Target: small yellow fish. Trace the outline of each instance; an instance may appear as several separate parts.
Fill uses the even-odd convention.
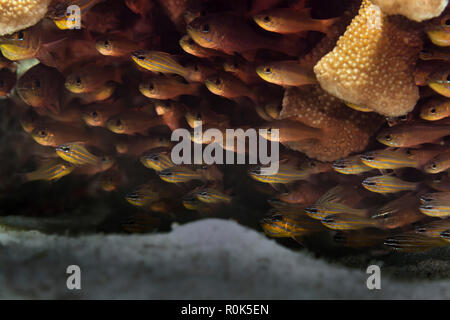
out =
[[[269,216],[262,219],[261,222],[261,226],[264,232],[270,237],[276,238],[291,237],[298,237],[322,231],[324,230],[323,226],[319,222],[312,219],[304,215],[296,215],[279,213],[277,210],[271,210]]]
[[[393,176],[381,175],[382,176],[377,176],[366,178],[361,184],[368,190],[372,192],[381,193],[394,193],[404,191],[413,191],[417,189],[419,183],[415,182],[411,182],[405,181]]]
[[[137,110],[138,111],[126,111],[111,117],[110,117],[106,123],[106,127],[111,131],[118,134],[126,134],[130,135],[138,133],[145,134],[150,128],[163,125],[165,120],[160,116],[154,116],[150,115],[145,112]]]
[[[436,92],[445,97],[450,98],[450,68],[446,67],[442,68],[438,69],[440,70],[434,72],[428,77],[427,82],[428,86]]]
[[[231,73],[237,77],[245,83],[248,84],[262,83],[263,81],[256,71],[257,64],[249,62],[244,59],[237,56],[233,56],[233,57],[226,59],[224,63],[223,62],[223,67],[224,71]]]
[[[339,214],[334,214],[328,215],[321,220],[322,224],[327,227],[334,230],[356,230],[373,227],[378,227],[378,221],[358,215],[347,213],[341,213]]]
[[[0,49],[4,57],[10,60],[14,61],[27,59],[35,57],[41,48],[42,40],[40,24],[34,26],[14,33],[10,35],[5,35],[0,37]]]
[[[93,64],[89,64],[85,66],[67,76],[65,81],[65,85],[68,90],[74,93],[86,93],[96,91],[104,86],[108,81],[122,82],[121,78],[122,72],[119,67],[111,66],[100,66]]]
[[[430,121],[434,121],[442,119],[450,116],[450,99],[435,98],[428,101],[422,105],[420,115],[422,119]]]
[[[103,101],[110,98],[113,94],[115,91],[117,87],[117,83],[116,83],[112,81],[107,81],[104,85],[97,89],[91,92],[82,93],[78,94],[78,99],[79,97],[83,104],[89,104],[91,103]]]
[[[211,49],[205,48],[199,45],[194,41],[192,39],[189,35],[184,35],[179,41],[179,43],[182,49],[186,52],[197,57],[202,58],[220,57],[225,56],[224,54],[219,51],[218,51]]]
[[[417,159],[413,155],[408,149],[398,149],[394,150],[390,149],[383,149],[379,150],[367,152],[361,155],[360,158],[363,164],[369,167],[377,169],[395,169],[409,167],[415,168],[419,167]]]
[[[178,166],[174,167],[168,168],[161,171],[157,172],[158,176],[164,181],[171,183],[184,183],[189,181],[196,180],[204,181],[205,179],[202,172],[198,170],[193,169],[186,166]]]
[[[112,104],[108,103],[102,104],[96,104],[91,105],[87,106],[83,111],[83,115],[82,117],[85,123],[89,126],[97,127],[95,126],[105,127],[108,119],[113,116],[119,113],[122,108],[122,105],[118,103]]]
[[[359,174],[373,170],[373,168],[367,165],[361,161],[361,157],[360,155],[356,155],[347,158],[334,161],[332,166],[334,170],[342,174]]]
[[[421,195],[419,199],[420,199],[421,203],[425,203],[435,201],[446,200],[450,201],[450,192],[438,192],[436,193],[428,193]]]
[[[450,201],[447,199],[439,199],[441,200],[428,201],[420,206],[419,209],[423,214],[433,217],[445,218],[450,216]]]
[[[125,199],[131,204],[135,206],[142,207],[147,207],[148,205],[161,199],[161,195],[157,192],[156,187],[152,184],[146,184],[140,186],[132,192],[126,195]]]
[[[367,209],[358,209],[352,208],[342,203],[336,201],[322,202],[320,201],[306,208],[305,211],[309,217],[317,220],[321,220],[328,216],[332,215],[343,214],[345,213],[357,216],[364,217],[368,216],[369,210]]]
[[[182,202],[184,207],[189,210],[192,210],[206,213],[211,211],[212,207],[208,204],[199,200],[196,196],[195,194],[196,190],[193,190],[195,191],[189,193],[184,196],[183,195]]]
[[[84,142],[88,141],[91,137],[82,129],[76,127],[72,127],[65,124],[55,123],[51,123],[45,124],[45,123],[36,126],[31,133],[32,138],[38,143],[45,146],[49,146],[56,147],[62,144],[70,142]]]
[[[101,162],[101,158],[92,154],[92,153],[87,150],[83,143],[73,142],[75,143],[68,143],[61,145],[56,148],[56,152],[58,156],[59,156],[64,160],[75,165],[96,165]]]
[[[448,170],[450,167],[450,151],[446,151],[444,152],[439,154],[435,157],[425,164],[423,168],[425,172],[433,174],[439,173]]]
[[[100,178],[100,185],[103,191],[110,192],[117,190],[117,189],[119,185],[123,180],[121,174],[117,171],[119,170],[112,169],[103,173]]]
[[[263,166],[257,166],[253,168],[249,169],[248,174],[254,179],[261,182],[273,184],[285,184],[293,182],[299,180],[307,180],[311,175],[329,171],[331,168],[331,164],[313,160],[304,162],[299,168],[297,168],[287,165],[281,165],[277,173],[273,174],[267,174],[267,169]]]
[[[146,97],[155,99],[164,100],[173,99],[181,95],[197,95],[201,87],[201,83],[187,83],[181,80],[174,77],[167,77],[161,76],[159,77],[153,77],[144,81],[139,84],[139,91]]]
[[[186,79],[188,78],[189,70],[184,67],[179,63],[169,54],[164,52],[143,50],[137,50],[132,53],[131,57],[134,62],[141,67],[145,69],[156,73],[175,74],[179,75]]]
[[[268,82],[276,84],[282,86],[300,86],[317,83],[313,70],[300,65],[297,60],[290,61],[279,61],[266,64],[258,66],[256,69],[257,74],[264,80]]]
[[[426,28],[426,32],[432,43],[438,46],[443,47],[450,46],[450,23],[448,23],[450,16],[447,14],[432,20]]]
[[[306,8],[300,11],[298,10],[287,8],[277,8],[261,12],[252,18],[261,28],[262,28],[268,31],[284,34],[289,34],[298,33],[306,31],[318,31],[324,33],[328,33],[329,28],[337,21],[337,18],[320,20],[311,18],[311,8]]]
[[[71,173],[75,168],[72,164],[66,162],[60,159],[56,159],[58,160],[53,160],[44,162],[38,169],[32,172],[26,173],[22,175],[25,181],[45,180],[46,181],[55,181]]]
[[[71,5],[75,5],[79,7],[80,13],[79,11],[80,17],[78,18],[82,19],[88,11],[98,3],[104,0],[68,0],[66,1],[57,3],[54,5],[49,7],[48,11],[47,16],[51,18],[54,22],[57,27],[62,30],[66,30],[74,27],[77,18],[75,10],[70,13],[67,13],[67,8]]]
[[[170,151],[165,148],[159,148],[150,151],[140,157],[141,163],[146,167],[152,169],[156,171],[161,171],[166,169],[171,168],[176,166],[171,159]]]
[[[96,49],[103,55],[107,56],[111,56],[120,57],[127,56],[140,48],[140,44],[134,41],[125,38],[121,38],[116,36],[105,36],[98,38],[95,44]]]
[[[254,102],[258,102],[258,98],[254,91],[238,78],[228,73],[223,73],[208,77],[205,81],[205,84],[208,90],[214,94],[230,99],[232,99],[246,96]]]
[[[430,187],[438,191],[445,192],[449,192],[450,190],[450,176],[449,178],[447,174],[441,175],[443,174],[437,174],[439,175],[434,175],[425,180],[425,183]]]
[[[449,244],[444,240],[445,239],[428,237],[414,232],[406,232],[388,238],[384,241],[384,245],[390,247],[394,250],[402,252],[420,252],[428,250],[437,247],[445,246]]]
[[[377,140],[381,143],[391,147],[413,147],[421,144],[434,142],[443,137],[450,135],[450,125],[429,123],[407,124],[406,123],[393,126],[384,130],[377,136]]]
[[[208,204],[229,203],[231,203],[232,199],[232,197],[212,188],[205,188],[198,190],[195,194],[198,200]]]
[[[450,219],[442,219],[418,226],[415,228],[416,232],[425,236],[435,238],[440,238],[442,233],[446,231],[446,230],[450,230]]]

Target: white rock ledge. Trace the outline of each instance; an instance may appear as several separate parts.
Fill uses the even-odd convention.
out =
[[[382,274],[381,290],[368,290],[366,286],[367,273],[317,260],[305,253],[292,251],[279,245],[262,234],[226,220],[208,219],[183,225],[166,234],[138,235],[98,235],[75,237],[48,235],[33,231],[1,231],[0,236],[0,298],[27,299],[100,299],[264,299],[450,299],[450,280],[403,282],[390,279]],[[68,290],[66,286],[66,267],[73,264],[81,266],[81,290]]]

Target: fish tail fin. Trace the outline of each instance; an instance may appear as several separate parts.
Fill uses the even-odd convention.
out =
[[[334,32],[335,31],[331,28],[340,18],[338,17],[336,18],[332,18],[324,20],[322,20],[322,32],[328,35],[330,32]]]

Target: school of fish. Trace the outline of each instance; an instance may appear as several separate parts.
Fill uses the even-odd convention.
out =
[[[369,108],[338,99],[321,88],[314,72],[316,62],[333,48],[361,1],[352,1],[349,7],[334,5],[329,11],[314,6],[313,1],[253,0],[53,0],[45,18],[32,27],[0,37],[0,97],[11,102],[15,121],[20,124],[27,145],[16,154],[23,169],[10,173],[10,180],[21,186],[47,184],[58,185],[60,180],[73,179],[85,186],[86,194],[98,196],[116,194],[129,209],[128,219],[122,226],[125,232],[142,233],[157,229],[163,220],[182,221],[187,219],[219,216],[258,196],[259,228],[272,238],[291,238],[301,244],[313,234],[332,234],[335,245],[360,249],[378,247],[403,252],[417,252],[450,245],[450,50],[450,7],[439,17],[421,23],[424,45],[416,61],[415,81],[420,90],[420,98],[413,111],[395,118],[385,118]],[[172,157],[172,131],[182,128],[190,131],[193,145],[199,142],[192,132],[200,121],[203,129],[266,129],[261,136],[267,143],[274,140],[272,129],[279,129],[278,141],[280,148],[279,171],[268,175],[264,164],[231,165],[198,163],[192,164],[175,164]],[[72,15],[65,10],[70,5],[80,6],[81,29],[72,28]],[[27,70],[19,68],[25,61],[36,61]],[[249,150],[226,149],[236,156]],[[204,139],[200,148],[206,149],[213,141]]]

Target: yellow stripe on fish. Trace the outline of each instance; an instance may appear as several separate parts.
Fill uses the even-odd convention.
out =
[[[364,153],[360,156],[362,163],[369,167],[379,169],[395,169],[408,167],[417,168],[418,164],[417,160],[410,154],[409,154],[407,149],[388,150],[385,149],[381,150],[372,151]]]
[[[226,203],[230,203],[232,201],[232,197],[212,188],[205,188],[196,192],[195,194],[198,200],[208,204]]]
[[[372,192],[381,193],[394,193],[408,190],[413,191],[418,187],[419,183],[405,181],[393,176],[381,175],[383,176],[377,176],[366,178],[361,184],[368,190]]]
[[[154,72],[158,72],[172,74],[177,74],[185,78],[188,76],[189,70],[180,65],[170,54],[163,52],[143,50],[137,50],[132,53],[131,57],[134,62],[141,67]]]
[[[94,155],[87,150],[85,146],[81,143],[67,143],[57,147],[56,150],[57,155],[68,162],[72,163],[76,165],[95,165],[101,163],[101,158]]]
[[[373,170],[373,168],[367,165],[361,161],[361,157],[360,155],[356,155],[356,156],[349,157],[347,158],[334,161],[332,166],[334,170],[342,174],[358,174],[366,172]]]

